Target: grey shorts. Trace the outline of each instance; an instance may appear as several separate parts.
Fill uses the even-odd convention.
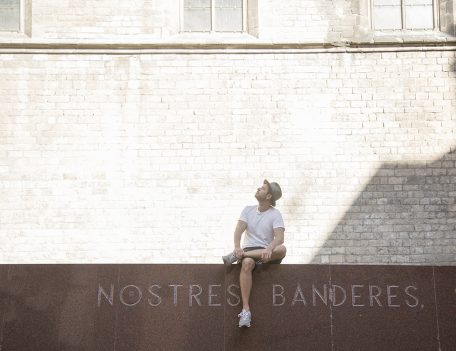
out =
[[[263,247],[247,247],[242,250],[245,252],[256,250],[261,250],[266,248]],[[274,260],[267,262],[267,264],[280,264],[282,262],[283,258],[282,259]],[[256,265],[258,264],[258,261],[255,261]],[[240,261],[241,263],[244,258],[245,260],[245,257]],[[264,263],[259,263],[262,264]]]

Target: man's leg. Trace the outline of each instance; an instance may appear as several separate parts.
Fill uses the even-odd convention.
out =
[[[250,311],[249,304],[249,299],[252,287],[252,273],[255,266],[255,261],[251,258],[246,258],[242,260],[242,264],[240,274],[240,286],[242,299],[243,307],[246,311]]]
[[[241,312],[237,317],[240,317],[239,322],[239,327],[250,327],[251,323],[251,314],[249,304],[249,300],[250,294],[252,287],[252,273],[255,267],[255,261],[251,258],[246,258],[242,260],[240,276],[240,284],[242,300],[243,304],[243,308]]]
[[[272,253],[270,261],[278,260],[284,258],[286,254],[286,247],[283,245],[277,245],[279,246],[275,247]],[[254,250],[246,252],[244,252],[243,257],[246,257],[251,258],[255,260],[260,260],[263,250],[259,249],[260,250]]]

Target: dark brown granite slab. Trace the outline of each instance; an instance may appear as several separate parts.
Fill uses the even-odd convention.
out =
[[[224,349],[223,323],[224,305],[224,265],[123,265],[120,270],[120,277],[116,292],[116,304],[119,308],[117,331],[116,351],[169,350],[211,350],[215,351]]]
[[[114,320],[114,314],[108,319],[104,317],[97,326],[97,319],[103,315],[96,309],[96,293],[97,271],[106,269],[111,272],[113,268],[108,266],[66,265],[10,265],[6,281],[2,280],[0,286],[0,291],[2,298],[2,315],[3,327],[1,349],[18,351],[27,350],[112,350],[112,347],[104,347],[109,339],[113,340],[114,334],[114,324],[109,328],[110,320]],[[102,340],[96,337],[101,328],[105,331]]]
[[[96,274],[92,275],[92,279],[88,280],[86,284],[86,288],[85,299],[89,299],[84,303],[92,309],[90,315],[94,317],[93,328],[93,340],[89,349],[95,351],[111,351],[115,349],[118,308],[112,308],[111,305],[103,303],[104,294],[103,296],[99,287],[106,287],[110,294],[110,285],[114,280],[118,280],[120,267],[119,265],[89,265],[83,269],[94,270]]]
[[[251,301],[253,319],[252,328],[238,328],[238,314],[241,310],[239,280],[239,266],[235,265],[227,269],[222,265],[0,265],[0,351],[44,350],[48,351],[199,350],[351,350],[434,350],[453,351],[456,340],[456,267],[389,266],[266,265],[254,272],[254,285]]]
[[[435,276],[437,309],[439,324],[439,333],[441,348],[442,351],[451,351],[456,349],[456,271],[456,267],[434,267]]]
[[[433,281],[433,274],[432,267],[403,266],[348,266],[331,266],[331,282],[336,295],[332,305],[334,350],[342,351],[363,350],[392,350],[411,351],[438,350],[437,325]]]
[[[320,265],[293,266],[289,265],[264,265],[253,273],[253,287],[250,306],[252,313],[252,326],[248,328],[238,328],[238,315],[243,305],[226,306],[225,325],[225,336],[226,350],[326,350],[331,351],[331,330],[328,288],[329,284],[329,267]],[[228,273],[226,283],[227,287],[234,284],[238,286],[240,269],[238,265]],[[326,303],[318,295],[315,290],[323,296],[326,289]],[[232,289],[235,291],[240,295],[239,289]]]

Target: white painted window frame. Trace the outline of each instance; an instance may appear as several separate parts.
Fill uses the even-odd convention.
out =
[[[248,0],[242,0],[242,18],[243,16],[242,31],[223,32],[217,31],[214,30],[215,24],[215,0],[211,0],[211,31],[184,31],[184,0],[179,0],[179,33],[205,33],[209,34],[220,33],[240,33],[244,34],[248,32],[247,3]]]
[[[433,4],[433,29],[405,29],[405,1],[401,0],[401,29],[375,29],[374,17],[373,13],[374,9],[374,0],[370,0],[369,13],[369,19],[371,26],[371,31],[382,32],[397,32],[401,31],[403,32],[424,31],[440,31],[439,14],[440,9],[439,4],[439,0],[432,0]]]

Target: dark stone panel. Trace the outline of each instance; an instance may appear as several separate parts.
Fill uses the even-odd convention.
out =
[[[227,269],[221,265],[0,265],[0,350],[92,351],[155,350],[294,350],[298,349],[321,350],[439,350],[453,350],[456,343],[456,267],[390,266],[265,265],[255,271],[251,303],[253,322],[251,328],[238,328],[238,314],[241,310],[238,264]]]
[[[239,265],[228,270],[225,285],[234,289],[227,290],[232,303],[226,305],[225,326],[225,336],[226,350],[298,350],[331,350],[331,330],[329,300],[329,267],[320,265],[263,265],[253,273],[253,287],[250,306],[252,313],[252,326],[248,328],[238,328],[238,314],[242,308],[241,304],[235,304],[237,299],[229,292],[234,292],[240,297],[239,282],[239,275],[240,269]],[[317,291],[323,296],[326,289],[326,301],[318,296]]]
[[[435,267],[436,296],[439,321],[439,331],[442,351],[451,351],[456,349],[456,267]]]
[[[103,348],[101,344],[106,344],[106,340],[97,340],[96,333],[100,329],[96,321],[101,315],[96,306],[96,286],[98,270],[104,270],[113,271],[111,267],[76,265],[14,265],[9,268],[7,279],[0,282],[0,291],[2,298],[2,310],[3,330],[1,342],[1,349],[18,351],[27,350],[67,351],[92,350],[111,350],[112,348]],[[106,333],[113,340],[114,329],[109,327]],[[104,320],[102,329],[108,328]]]
[[[118,311],[118,307],[114,305],[114,296],[112,297],[112,306],[109,301],[111,290],[111,283],[114,289],[114,282],[119,280],[119,276],[120,266],[116,265],[90,265],[85,268],[87,270],[93,270],[97,273],[90,280],[85,283],[86,292],[84,296],[85,301],[84,305],[89,307],[91,311],[85,311],[86,315],[93,318],[93,340],[86,349],[97,351],[111,351],[115,349],[114,347],[116,340],[116,330]],[[108,299],[102,293],[107,293]],[[106,288],[106,291],[101,289]]]
[[[10,295],[11,293],[8,287],[9,283],[9,277],[10,265],[0,265],[0,349],[1,351],[4,337],[5,326],[10,317]]]
[[[145,350],[223,350],[223,317],[225,301],[224,282],[224,265],[122,265],[120,272],[120,278],[115,291],[115,303],[119,308],[116,341],[116,351]]]
[[[437,326],[432,267],[404,266],[348,266],[331,266],[331,281],[333,286],[332,303],[334,350],[340,351],[365,350],[392,350],[411,351],[438,350]]]

